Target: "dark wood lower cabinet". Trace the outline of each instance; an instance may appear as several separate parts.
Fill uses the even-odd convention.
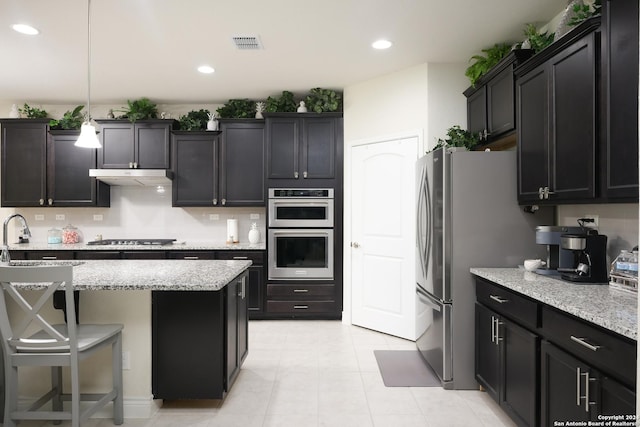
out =
[[[635,393],[630,389],[619,382],[605,375],[598,370],[576,358],[547,341],[543,341],[541,348],[542,368],[541,387],[542,391],[541,398],[542,426],[555,426],[554,422],[571,420],[580,421],[600,421],[602,416],[622,416],[627,421],[635,415]]]
[[[480,304],[476,304],[476,379],[485,388],[487,392],[511,417],[518,425],[529,426],[537,426],[537,405],[536,398],[538,365],[537,354],[538,337],[532,333],[510,321]]]
[[[152,291],[152,392],[155,399],[221,399],[228,393],[248,352],[246,289],[246,271],[220,291]]]
[[[565,426],[567,421],[576,422],[603,421],[602,416],[619,416],[624,421],[634,422],[636,410],[636,342],[508,289],[479,278],[476,282],[475,330],[476,338],[475,368],[477,381],[518,426]]]

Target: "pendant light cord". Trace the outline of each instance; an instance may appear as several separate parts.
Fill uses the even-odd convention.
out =
[[[87,67],[87,79],[88,89],[87,94],[88,98],[87,105],[87,123],[90,123],[91,119],[91,100],[90,102],[91,94],[91,0],[88,0],[87,17],[87,31],[88,35],[87,56],[88,60]]]

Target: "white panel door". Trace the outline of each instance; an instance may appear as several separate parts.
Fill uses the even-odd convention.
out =
[[[412,340],[416,339],[415,253],[415,163],[417,159],[418,137],[413,137],[352,147],[351,166],[352,176],[351,201],[351,254],[352,324]]]

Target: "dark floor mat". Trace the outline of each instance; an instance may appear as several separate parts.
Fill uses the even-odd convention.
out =
[[[384,383],[386,387],[437,387],[441,386],[441,382],[430,366],[428,366],[417,350],[374,350],[374,354]]]

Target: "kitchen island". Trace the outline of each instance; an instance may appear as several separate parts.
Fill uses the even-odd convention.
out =
[[[230,389],[248,352],[246,282],[251,260],[182,260],[178,259],[146,260],[121,259],[117,260],[69,260],[53,261],[41,260],[11,261],[16,265],[61,264],[73,265],[74,289],[80,291],[80,321],[86,323],[123,323],[124,381],[125,418],[149,418],[157,408],[153,399],[223,399]],[[90,387],[108,383],[110,374],[99,365],[88,363],[83,372],[88,373],[84,379]],[[25,392],[27,396],[43,385],[41,376],[34,372]]]

